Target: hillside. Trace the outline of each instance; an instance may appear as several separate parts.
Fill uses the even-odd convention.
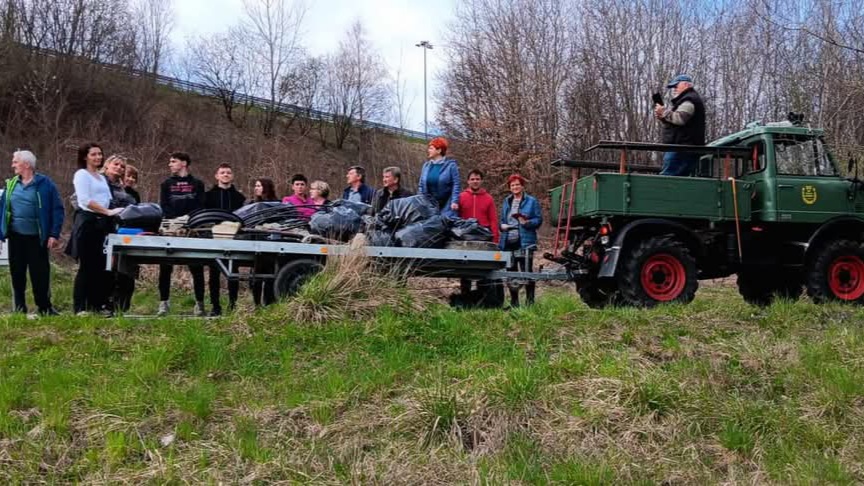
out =
[[[250,105],[236,106],[232,121],[226,118],[220,100],[188,91],[189,86],[168,86],[164,80],[103,66],[75,58],[47,55],[27,49],[2,45],[0,67],[5,71],[0,80],[0,151],[9,154],[19,148],[32,149],[40,159],[39,169],[54,177],[63,192],[71,192],[71,178],[75,168],[75,149],[87,140],[102,143],[106,155],[118,153],[128,156],[142,172],[142,194],[146,200],[158,199],[158,185],[167,175],[167,157],[171,151],[187,151],[192,157],[192,171],[210,184],[216,166],[225,162],[234,165],[238,186],[249,195],[256,177],[274,178],[279,193],[287,192],[287,182],[294,173],[303,173],[311,179],[323,179],[336,189],[342,189],[346,167],[359,164],[366,167],[372,180],[377,182],[384,167],[394,164],[402,167],[409,186],[419,177],[419,168],[426,155],[423,141],[394,135],[378,129],[354,129],[342,149],[336,149],[330,126],[326,121],[305,119],[297,114],[280,115],[271,134],[265,135],[261,126],[263,114],[260,108]]]
[[[18,317],[0,317],[0,370],[0,480],[4,482],[117,482],[140,483],[260,482],[422,484],[710,484],[848,484],[864,482],[864,336],[862,311],[844,306],[781,302],[763,310],[744,305],[732,287],[708,284],[691,306],[592,311],[565,290],[549,292],[530,310],[457,312],[432,302],[423,313],[405,313],[388,297],[368,319],[329,322],[319,327],[295,321],[281,305],[258,313],[245,310],[219,320],[62,318],[31,321]],[[142,311],[156,304],[150,288],[135,298]],[[57,294],[68,296],[68,275],[63,276]],[[1,275],[2,294],[8,295],[8,277]]]

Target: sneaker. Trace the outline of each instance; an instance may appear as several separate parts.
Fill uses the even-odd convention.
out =
[[[159,317],[163,317],[169,314],[170,306],[169,301],[160,301],[159,307],[157,312],[157,316]]]
[[[200,301],[198,301],[195,305],[193,311],[193,315],[196,317],[203,317],[205,314],[205,309],[204,302]]]
[[[223,309],[214,307],[215,308],[212,308],[209,314],[209,317],[217,317],[222,315],[222,310]]]
[[[91,315],[92,314],[88,311],[84,310],[80,311],[79,310],[76,314],[75,313],[76,317],[87,317]]]
[[[102,317],[106,318],[110,318],[114,317],[114,313],[112,309],[108,308],[104,308],[99,311],[99,315]]]

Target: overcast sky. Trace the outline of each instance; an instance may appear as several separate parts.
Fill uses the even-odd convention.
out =
[[[430,126],[434,118],[435,106],[434,101],[435,73],[441,70],[446,58],[442,47],[443,35],[456,4],[455,0],[442,0],[435,2],[412,0],[326,0],[315,3],[311,2],[304,24],[304,43],[311,55],[320,55],[335,51],[344,33],[355,19],[361,20],[369,35],[370,40],[378,49],[393,74],[399,69],[406,82],[407,100],[412,105],[409,113],[410,129],[423,130],[423,49],[414,46],[421,40],[428,40],[435,46],[427,55]],[[175,4],[176,20],[174,31],[174,45],[176,50],[182,49],[188,36],[223,31],[237,23],[242,16],[242,0],[177,0]]]

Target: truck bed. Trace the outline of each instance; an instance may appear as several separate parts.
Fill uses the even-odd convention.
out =
[[[599,172],[577,180],[571,218],[603,216],[634,216],[688,218],[715,221],[734,220],[736,216],[733,192],[732,181],[712,178],[680,177],[653,175],[607,173]],[[551,190],[552,222],[568,216],[572,185],[564,185]],[[748,222],[751,218],[751,195],[754,187],[751,182],[736,180],[738,219]]]

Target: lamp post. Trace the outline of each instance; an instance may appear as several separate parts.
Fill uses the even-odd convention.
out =
[[[423,40],[414,46],[423,48],[424,72],[424,135],[428,140],[428,128],[427,105],[427,68],[426,70],[427,62],[427,50],[431,50],[433,48],[432,44],[428,41]]]

